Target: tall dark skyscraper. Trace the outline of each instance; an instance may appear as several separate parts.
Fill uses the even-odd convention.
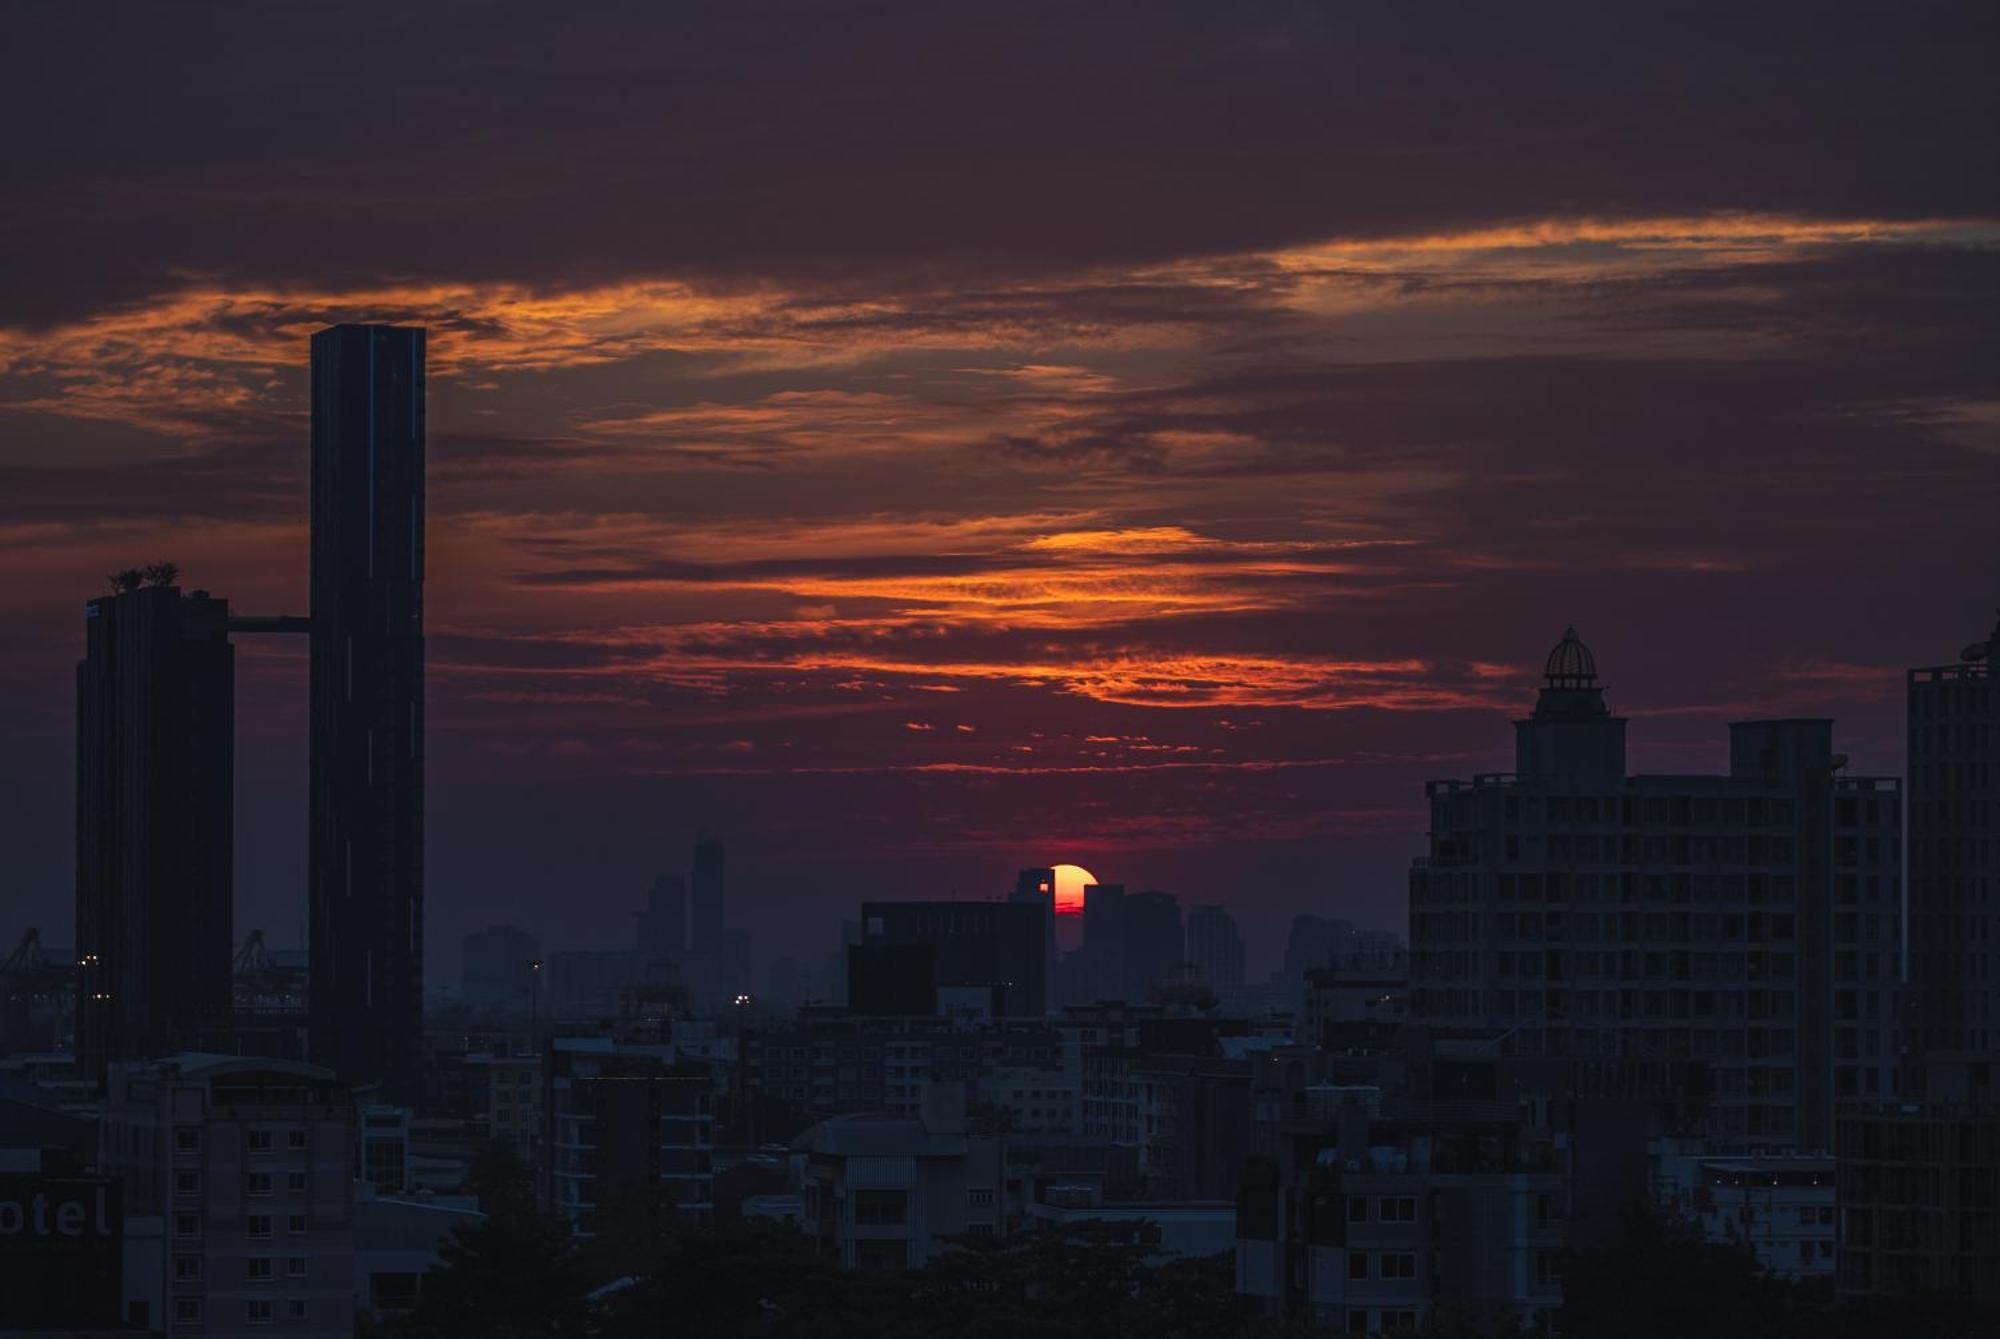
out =
[[[707,833],[699,833],[695,844],[690,882],[691,894],[689,937],[691,946],[697,954],[713,954],[717,952],[725,921],[725,850],[720,840]]]
[[[313,1057],[353,1082],[381,1081],[392,1100],[412,1091],[421,1018],[423,925],[424,551],[425,331],[420,328],[341,324],[312,338],[310,802],[309,875]]]
[[[2000,653],[2000,624],[1987,641],[1966,646],[1958,663],[1908,671],[1909,895],[1915,1061],[1932,1051],[2000,1053],[2000,698],[1993,685],[1992,659]]]
[[[233,745],[234,671],[226,602],[159,583],[88,602],[85,655],[77,675],[76,952],[80,963],[79,1048],[85,1075],[102,1079],[107,1060],[149,1056],[196,1045],[199,1033],[228,1027],[231,1004]]]

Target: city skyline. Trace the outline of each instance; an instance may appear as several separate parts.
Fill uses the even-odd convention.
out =
[[[343,4],[17,5],[0,48],[0,110],[11,122],[0,275],[0,1331],[313,1339],[1044,1336],[1711,1339],[2000,1334],[2000,289],[2000,11],[1988,0],[1496,5],[1489,0],[1027,0],[991,7],[890,0],[351,0]]]
[[[49,133],[21,149],[0,335],[1,745],[22,917],[55,927],[69,887],[67,786],[68,694],[79,608],[111,562],[167,559],[246,609],[305,607],[305,335],[336,319],[430,326],[429,867],[440,939],[564,898],[566,919],[603,936],[694,827],[737,835],[741,895],[785,925],[871,890],[934,897],[1032,862],[1078,861],[1122,882],[1242,903],[1254,949],[1313,900],[1394,924],[1416,786],[1492,757],[1550,639],[1575,622],[1614,671],[1644,767],[1704,769],[1727,716],[1833,714],[1860,767],[1896,770],[1901,668],[1947,658],[1995,598],[1965,575],[1992,571],[1995,196],[1985,72],[1992,33],[1964,10],[1898,26],[1823,5],[1778,5],[1753,24],[1565,5],[1535,14],[1140,4],[963,14],[892,3],[865,16],[630,13],[551,28],[539,9],[400,15],[398,34],[320,14],[229,10],[227,41],[171,12],[126,14],[116,51],[60,7],[25,16],[0,97]],[[260,641],[240,664],[241,917],[290,939],[303,889],[303,646]],[[335,117],[356,68],[373,70],[399,93]]]

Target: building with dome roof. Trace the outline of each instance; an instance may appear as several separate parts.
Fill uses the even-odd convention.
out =
[[[1549,652],[1533,713],[1516,723],[1515,771],[1428,783],[1429,853],[1412,867],[1410,886],[1411,1020],[1439,1035],[1461,1035],[1497,1053],[1569,1058],[1603,1068],[1659,1066],[1704,1077],[1708,1150],[1720,1155],[1830,1148],[1834,1107],[1845,1098],[1883,1098],[1896,1089],[1898,965],[1902,946],[1901,785],[1895,778],[1846,776],[1829,719],[1782,719],[1731,724],[1727,773],[1703,775],[1628,774],[1625,720],[1609,710],[1594,655],[1572,627]]]

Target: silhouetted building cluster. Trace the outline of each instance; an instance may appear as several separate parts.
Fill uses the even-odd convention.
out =
[[[700,832],[686,869],[654,878],[626,943],[552,947],[511,923],[464,937],[460,996],[423,1017],[423,331],[342,325],[313,339],[311,618],[242,617],[165,565],[124,573],[88,608],[78,692],[76,944],[66,952],[29,933],[0,965],[0,1223],[10,1295],[41,1281],[30,1324],[331,1335],[414,1308],[450,1231],[529,1201],[583,1243],[655,1242],[737,1216],[790,1223],[840,1268],[918,1270],[965,1238],[1147,1223],[1149,1261],[1231,1253],[1237,1291],[1272,1313],[1345,1334],[1401,1331],[1454,1315],[1546,1327],[1564,1304],[1564,1261],[1650,1212],[1749,1250],[1768,1273],[1859,1297],[1994,1297],[2000,1248],[2000,963],[1996,963],[1995,633],[1952,664],[1908,672],[1908,778],[1853,775],[1824,718],[1731,723],[1726,771],[1635,775],[1591,652],[1572,630],[1549,653],[1532,713],[1515,723],[1513,771],[1426,784],[1427,848],[1409,871],[1408,938],[1315,912],[1292,920],[1276,970],[1253,979],[1237,919],[1222,904],[1097,882],[1059,909],[1055,868],[1022,868],[1004,897],[862,902],[821,971],[782,957],[754,993],[749,930],[731,923],[724,844]],[[302,631],[311,632],[308,949],[272,949],[255,930],[231,957],[234,635]],[[485,1182],[498,1146],[522,1163],[514,1191]]]

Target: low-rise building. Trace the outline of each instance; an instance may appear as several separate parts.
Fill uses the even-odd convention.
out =
[[[631,1045],[604,1038],[558,1038],[549,1043],[544,1076],[544,1197],[549,1206],[568,1220],[575,1234],[589,1238],[607,1232],[655,1234],[672,1221],[705,1218],[712,1209],[714,1137],[711,1069],[707,1064],[682,1060],[672,1045]]]
[[[192,1053],[158,1061],[115,1063],[110,1068],[100,1139],[100,1170],[122,1183],[127,1220],[125,1295],[127,1317],[171,1335],[233,1336],[270,1334],[347,1339],[353,1328],[353,1188],[355,1113],[350,1089],[328,1070],[299,1062]]]
[[[1708,1241],[1748,1245],[1768,1273],[1789,1278],[1832,1277],[1835,1268],[1836,1222],[1834,1158],[1822,1156],[1768,1156],[1758,1157],[1663,1159],[1663,1170],[1674,1189],[1673,1209],[1701,1227]]]
[[[952,1237],[970,1233],[999,1233],[1004,1230],[1001,1139],[967,1133],[962,1084],[939,1084],[930,1089],[918,1117],[854,1114],[834,1117],[809,1129],[792,1144],[804,1157],[802,1226],[823,1252],[848,1269],[897,1271],[922,1268]]]
[[[1838,1287],[1844,1295],[1948,1294],[1990,1300],[2000,1298],[2000,1101],[1994,1098],[1992,1058],[1934,1055],[1925,1086],[1931,1100],[1921,1103],[1843,1106],[1836,1123],[1837,1196],[1841,1230],[1838,1261]]]
[[[1440,1306],[1528,1321],[1561,1305],[1560,1268],[1568,1192],[1561,1154],[1547,1134],[1497,1111],[1491,1120],[1396,1122],[1369,1118],[1369,1101],[1349,1101],[1336,1121],[1285,1131],[1276,1154],[1249,1158],[1236,1204],[1237,1291],[1262,1299],[1269,1311],[1349,1334],[1420,1327]]]

